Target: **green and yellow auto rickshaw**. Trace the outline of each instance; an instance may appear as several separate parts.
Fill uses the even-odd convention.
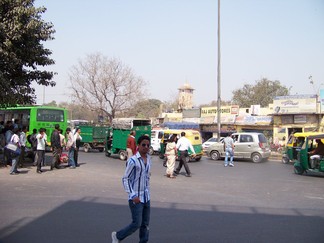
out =
[[[308,152],[312,151],[317,148],[320,141],[319,142],[320,139],[323,144],[324,142],[324,133],[320,133],[322,134],[312,135],[305,138],[305,141],[299,152],[297,157],[297,161],[294,164],[294,171],[295,173],[300,175],[304,173],[316,174],[323,175],[324,177],[324,156],[311,156]]]
[[[297,132],[295,133],[290,135],[288,139],[287,143],[282,153],[282,163],[287,164],[287,163],[296,162],[298,153],[303,145],[306,137],[316,135],[323,134],[319,132]]]

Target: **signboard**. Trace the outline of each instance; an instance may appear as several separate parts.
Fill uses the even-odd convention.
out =
[[[235,122],[236,125],[270,125],[270,124],[272,121],[272,116],[257,116],[243,115],[241,116],[237,116]]]
[[[231,106],[221,106],[221,112],[220,110],[221,116],[226,115],[224,116],[233,115],[237,115],[239,110],[239,106],[235,105]],[[212,116],[217,116],[218,110],[217,112],[217,107],[202,107],[201,110],[201,117]]]
[[[290,96],[283,96],[275,97],[273,101],[273,108],[274,106],[273,114],[288,114],[309,113],[316,113],[317,109],[316,110],[317,96],[315,95],[294,95]]]

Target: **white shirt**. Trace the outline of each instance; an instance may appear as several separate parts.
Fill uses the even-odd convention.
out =
[[[36,136],[37,140],[37,150],[45,150],[45,133],[41,139],[41,135],[42,136],[40,133]]]
[[[26,145],[27,140],[25,132],[22,131],[20,134],[20,142],[21,146],[25,147]]]
[[[176,146],[179,151],[185,151],[190,149],[191,150],[194,155],[195,153],[195,151],[192,145],[191,146],[191,142],[186,137],[182,136],[178,141]]]

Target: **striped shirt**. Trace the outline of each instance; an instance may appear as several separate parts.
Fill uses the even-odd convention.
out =
[[[145,164],[139,152],[138,152],[130,158],[127,162],[125,173],[122,179],[123,185],[125,190],[128,194],[128,199],[131,200],[135,197],[139,197],[141,203],[147,203],[150,199],[150,177],[151,157],[147,154],[147,163]]]

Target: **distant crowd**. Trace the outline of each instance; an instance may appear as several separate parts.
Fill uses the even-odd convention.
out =
[[[82,139],[81,134],[81,130],[76,127],[73,131],[69,128],[67,128],[64,135],[58,124],[55,125],[55,129],[52,133],[50,139],[50,144],[49,144],[45,128],[33,129],[33,132],[27,136],[27,126],[19,126],[19,119],[14,121],[0,122],[0,148],[3,155],[2,162],[7,169],[10,166],[10,175],[18,175],[20,172],[17,167],[23,168],[27,159],[31,160],[33,166],[36,166],[36,172],[40,174],[43,173],[42,167],[48,166],[45,159],[45,150],[50,147],[53,154],[52,160],[50,164],[50,170],[68,167],[74,169],[79,166],[78,159],[78,154]]]

